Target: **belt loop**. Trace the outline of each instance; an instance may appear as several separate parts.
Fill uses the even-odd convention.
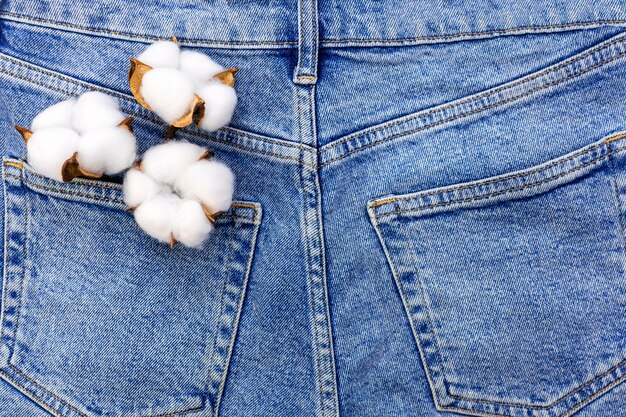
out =
[[[294,83],[299,84],[315,84],[317,80],[318,52],[319,38],[319,26],[317,10],[317,0],[298,0],[298,61],[294,76]]]

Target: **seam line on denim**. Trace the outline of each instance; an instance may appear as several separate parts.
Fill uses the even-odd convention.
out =
[[[609,384],[600,390],[593,394],[587,398],[579,402],[566,411],[559,416],[564,417],[571,416],[572,414],[577,412],[599,397],[607,393],[625,381],[626,381],[626,375],[624,375]]]
[[[380,39],[320,39],[320,43],[323,47],[327,44],[356,43],[387,43],[391,44],[415,41],[441,40],[470,37],[479,37],[491,35],[498,35],[526,31],[538,31],[556,29],[583,27],[600,25],[625,24],[626,20],[618,19],[608,19],[604,20],[585,21],[548,25],[531,25],[502,29],[496,29],[488,31],[462,32],[450,34],[404,38]],[[137,34],[114,30],[89,27],[71,23],[58,21],[10,12],[0,12],[0,19],[4,16],[9,18],[4,20],[29,21],[50,24],[90,32],[116,35],[150,41],[164,40],[169,39],[157,36]],[[233,45],[297,45],[298,41],[224,41],[209,39],[192,39],[180,38],[181,43],[197,43]]]
[[[35,394],[32,390],[28,388],[18,381],[4,370],[0,369],[0,374],[10,383],[16,386],[16,389],[40,406],[53,415],[58,416],[62,416],[57,410],[52,407],[44,400]],[[24,391],[25,391],[31,395],[27,395]]]
[[[615,158],[611,157],[609,159],[609,163],[611,175],[611,185],[613,193],[614,203],[614,207],[616,212],[617,222],[617,226],[620,232],[619,237],[621,249],[621,253],[625,247],[626,249],[626,224],[625,226],[622,205],[622,199],[620,195],[617,180],[617,169],[615,163]],[[612,151],[612,140],[609,139],[605,142],[610,153]],[[624,271],[624,262],[622,262],[623,273]],[[615,136],[619,138],[619,135]]]
[[[451,34],[427,36],[407,38],[383,39],[323,39],[322,43],[328,44],[341,43],[398,43],[416,41],[421,41],[440,40],[469,37],[479,37],[483,36],[504,34],[527,31],[540,31],[545,30],[569,28],[616,24],[625,24],[626,20],[615,19],[613,20],[606,20],[586,21],[549,25],[535,25],[521,26],[504,29],[496,29],[488,31],[462,32]]]
[[[89,417],[83,413],[72,405],[46,389],[26,375],[22,371],[12,364],[7,365],[21,376],[32,384],[37,388],[41,390],[48,395],[49,395],[58,401],[65,406],[72,410],[78,414],[83,417]],[[44,399],[40,397],[37,393],[31,391],[34,395],[40,398],[45,401]],[[51,407],[56,408],[57,407]]]
[[[537,182],[518,187],[511,188],[504,190],[479,196],[464,199],[460,199],[434,204],[408,209],[381,214],[377,216],[379,218],[391,216],[403,213],[423,211],[429,209],[468,202],[477,201],[509,193],[518,191],[551,182],[569,174],[585,168],[598,162],[608,157],[613,154],[626,151],[626,149],[621,149],[594,159],[582,165],[573,168],[556,175]]]
[[[580,76],[611,62],[626,56],[626,52],[624,52],[600,62],[592,66],[566,77],[546,84],[509,98],[505,100],[496,102],[490,105],[481,107],[477,109],[457,115],[411,130],[399,133],[386,138],[374,141],[368,144],[354,149],[324,162],[319,166],[325,166],[331,163],[342,159],[356,152],[366,149],[415,133],[422,131],[460,119],[492,109],[494,109],[549,88]]]
[[[315,152],[315,150],[300,143],[293,143],[289,141],[280,141],[232,128],[227,126],[223,128],[214,135],[208,135],[197,132],[183,130],[180,133],[201,139],[225,144],[233,147],[287,160],[296,161],[299,159],[294,156],[285,155],[259,149],[254,147],[250,147],[220,138],[221,135],[230,135],[235,138],[246,138],[256,142],[267,143],[296,150],[303,148],[308,152]],[[5,61],[16,66],[25,68],[36,73],[59,79],[64,82],[90,90],[95,90],[107,93],[127,102],[130,107],[136,107],[131,97],[117,91],[105,88],[63,75],[31,64],[0,53],[0,61]],[[0,73],[4,73],[8,75],[34,84],[50,90],[57,91],[70,96],[75,97],[79,94],[65,89],[53,86],[23,75],[18,74],[5,69],[0,69]],[[128,109],[124,109],[125,112],[134,116],[153,123],[157,125],[163,125],[163,123],[156,119],[147,115]]]
[[[5,177],[8,177],[20,180],[32,187],[40,189],[45,191],[57,193],[63,195],[67,195],[100,201],[104,201],[116,203],[123,204],[123,200],[107,198],[108,197],[102,197],[89,194],[73,192],[74,191],[62,190],[48,187],[29,181],[25,178],[16,175],[10,174],[5,174]],[[240,215],[233,214],[229,216],[219,216],[218,219],[224,219],[228,218],[246,220],[257,221],[257,209],[255,206],[254,210],[255,214],[254,217],[248,217]]]
[[[547,170],[553,167],[570,161],[593,151],[603,146],[607,146],[613,137],[610,137],[597,144],[575,153],[565,158],[559,158],[547,165],[535,168],[530,168],[519,173],[489,180],[481,181],[471,184],[447,187],[443,187],[438,191],[433,191],[422,193],[415,193],[410,195],[385,198],[382,200],[376,200],[369,206],[375,208],[397,202],[414,200],[429,196],[446,193],[489,185],[512,179],[519,178]],[[621,136],[619,134],[614,136]]]
[[[51,24],[56,26],[60,26],[90,32],[102,34],[109,34],[150,41],[168,40],[168,37],[161,37],[149,35],[143,35],[114,30],[88,27],[70,23],[41,18],[25,15],[9,12],[0,12],[0,19],[4,16],[14,19],[3,19],[10,20],[18,19],[21,21],[29,20],[34,22]],[[206,39],[188,39],[181,37],[178,42],[185,43],[198,43],[213,44],[217,45],[221,44],[226,45],[293,45],[298,43],[294,41],[225,41]]]
[[[234,250],[233,244],[234,238],[231,237],[228,242],[228,250],[226,258],[226,261],[223,266],[224,280],[223,278],[222,288],[217,319],[217,324],[215,327],[213,335],[207,375],[206,378],[207,391],[211,389],[211,377],[215,367],[216,367],[214,362],[215,358],[215,354],[217,347],[218,334],[222,329],[221,323],[225,302],[227,287],[229,279],[229,269],[231,260],[231,256]],[[215,403],[211,403],[212,413],[216,416],[216,408],[218,392],[216,392]]]
[[[552,72],[555,72],[573,63],[581,60],[602,50],[610,47],[614,44],[626,41],[626,35],[616,35],[619,37],[607,43],[602,43],[593,47],[588,50],[569,58],[562,62],[521,78],[520,79],[469,97],[442,107],[437,107],[429,111],[421,112],[406,116],[397,120],[388,122],[361,132],[353,134],[324,146],[323,150],[331,149],[342,144],[378,131],[389,128],[420,118],[424,117],[472,102],[518,86],[534,80]]]

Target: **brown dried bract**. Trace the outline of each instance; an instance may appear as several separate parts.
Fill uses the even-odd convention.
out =
[[[120,127],[122,127],[132,133],[133,131],[132,122],[133,124],[134,118],[131,116],[127,117],[117,125]]]
[[[214,78],[215,78],[222,82],[222,83],[231,87],[234,87],[235,83],[235,79],[234,75],[238,70],[238,68],[234,67],[229,69],[228,69],[221,72],[215,75]]]
[[[153,69],[152,67],[143,63],[135,58],[131,58],[130,63],[130,67],[128,75],[129,83],[132,94],[139,103],[141,105],[148,110],[151,110],[150,106],[146,103],[141,94],[140,89],[143,77],[147,72]]]
[[[215,156],[215,152],[212,150],[207,150],[197,159],[200,160],[207,159],[211,159]]]
[[[185,127],[190,125],[194,120],[194,114],[202,114],[202,118],[204,115],[204,111],[205,101],[199,96],[195,93],[191,109],[184,116],[177,120],[171,123],[172,126],[179,128]]]
[[[81,168],[77,158],[78,154],[76,151],[68,160],[66,160],[61,169],[62,179],[65,182],[73,181],[72,180],[77,177],[94,178],[98,178],[102,177],[102,174],[89,172]]]
[[[30,129],[17,125],[15,125],[15,128],[20,134],[23,138],[25,142],[26,143],[27,143],[33,133]]]
[[[200,204],[204,213],[207,218],[211,223],[215,223],[217,219],[217,217],[224,213],[220,212],[212,213],[210,209],[202,202],[200,202]]]

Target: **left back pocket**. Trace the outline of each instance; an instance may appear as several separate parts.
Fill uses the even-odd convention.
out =
[[[130,214],[125,212],[119,185],[96,181],[79,180],[71,183],[61,183],[39,176],[20,160],[6,159],[2,162],[5,199],[4,274],[2,288],[0,332],[0,376],[55,415],[76,417],[99,416],[138,416],[215,415],[223,387],[261,219],[261,209],[258,203],[235,202],[229,212],[221,217],[205,248],[200,250],[178,246],[172,249],[151,239],[138,228]]]

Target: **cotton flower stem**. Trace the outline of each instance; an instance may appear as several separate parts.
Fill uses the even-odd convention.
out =
[[[172,125],[169,125],[165,133],[164,142],[166,142],[174,138],[175,134],[178,129],[178,128]]]
[[[30,129],[17,125],[15,125],[15,128],[20,134],[24,140],[25,143],[27,143],[33,133]]]
[[[174,234],[170,234],[170,248],[173,249],[175,247],[176,243],[176,241],[173,235]]]
[[[78,159],[78,154],[76,151],[63,165],[61,171],[63,181],[66,182],[72,181],[74,178],[78,177],[93,178],[91,179],[101,178],[103,174],[97,173],[93,173],[85,170],[81,168]]]
[[[123,121],[118,124],[119,127],[123,127],[124,128],[130,132],[133,133],[133,129],[132,124],[134,120],[135,119],[131,116],[127,117],[123,120]]]
[[[214,151],[210,150],[206,150],[198,159],[199,160],[207,159],[211,159],[213,158],[215,154]]]

